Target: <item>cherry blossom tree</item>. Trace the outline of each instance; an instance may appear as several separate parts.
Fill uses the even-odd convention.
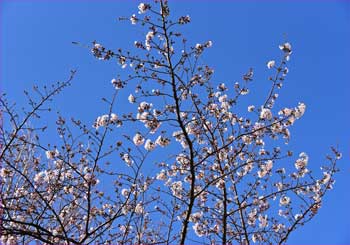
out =
[[[265,99],[260,104],[242,108],[239,102],[249,95],[249,87],[254,82],[253,69],[248,69],[239,82],[217,83],[212,77],[215,70],[203,63],[202,54],[214,45],[211,40],[200,43],[191,43],[181,34],[181,26],[190,23],[190,16],[177,16],[171,12],[166,0],[156,0],[153,4],[141,3],[138,7],[138,13],[119,19],[141,27],[145,32],[145,40],[135,41],[136,54],[120,49],[113,51],[94,40],[90,48],[94,57],[101,60],[116,60],[126,77],[122,75],[111,79],[111,99],[104,99],[107,108],[94,122],[84,123],[77,119],[68,120],[59,114],[56,123],[58,141],[45,144],[40,141],[46,128],[41,116],[49,110],[50,101],[69,85],[74,75],[74,70],[67,81],[43,88],[34,87],[34,93],[27,93],[30,109],[20,112],[2,96],[1,100],[3,124],[1,130],[1,241],[5,244],[25,244],[37,241],[46,244],[218,244],[285,243],[293,231],[306,223],[316,215],[322,204],[322,198],[333,186],[337,160],[341,158],[341,154],[333,147],[331,155],[327,157],[321,173],[313,173],[308,167],[309,156],[304,152],[295,154],[285,145],[291,137],[290,129],[304,114],[306,106],[303,102],[288,108],[278,104],[278,92],[288,74],[288,62],[292,54],[292,45],[286,41],[279,46],[281,57],[267,62],[267,70],[271,88]],[[130,103],[134,110],[126,111],[115,103],[118,99],[118,104]],[[121,94],[128,95],[128,101],[120,101]]]

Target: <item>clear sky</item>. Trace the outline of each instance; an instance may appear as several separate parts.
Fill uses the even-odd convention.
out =
[[[281,56],[277,46],[287,39],[293,45],[293,52],[289,66],[290,72],[280,94],[279,104],[292,107],[300,101],[307,103],[306,115],[291,129],[292,136],[290,147],[296,152],[306,151],[309,155],[311,168],[317,171],[319,165],[323,164],[330,145],[338,145],[343,154],[343,159],[338,163],[342,171],[337,175],[335,189],[328,194],[318,215],[313,220],[290,237],[289,244],[350,244],[350,167],[349,162],[350,118],[349,110],[350,102],[350,2],[344,1],[246,1],[169,1],[175,15],[190,14],[192,23],[184,28],[188,40],[193,43],[212,40],[214,45],[203,59],[215,69],[214,80],[230,83],[239,80],[249,67],[254,67],[256,87],[252,92],[260,96],[268,91],[266,62]],[[87,44],[95,39],[111,49],[124,48],[131,48],[135,38],[143,40],[145,34],[128,23],[116,22],[118,16],[129,16],[137,11],[138,1],[0,1],[1,15],[1,68],[1,87],[19,106],[25,103],[22,90],[31,88],[33,84],[44,84],[66,79],[71,69],[78,69],[77,75],[71,87],[55,100],[55,104],[64,115],[76,117],[91,123],[105,108],[100,99],[104,96],[108,97],[112,93],[110,81],[118,72],[115,62],[101,62],[91,56],[89,50],[71,44],[72,40]]]

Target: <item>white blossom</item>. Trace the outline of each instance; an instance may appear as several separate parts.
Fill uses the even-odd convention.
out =
[[[144,212],[144,208],[142,203],[141,202],[137,204],[135,208],[135,213],[140,214],[142,214]]]
[[[197,224],[196,222],[193,226],[193,229],[195,233],[198,237],[201,237],[206,234],[204,227],[202,223],[197,222]]]
[[[170,141],[168,138],[161,136],[160,136],[156,139],[155,144],[156,144],[162,147],[164,147],[168,145],[169,145]]]
[[[271,109],[266,108],[262,108],[260,113],[260,117],[261,119],[270,120],[272,119],[272,114],[270,110]]]
[[[123,155],[122,153],[122,160],[129,166],[131,166],[133,163],[133,161],[128,153],[124,153]]]
[[[167,178],[166,172],[163,168],[160,172],[160,173],[157,174],[156,179],[159,180],[165,181]]]
[[[286,42],[286,43],[279,45],[280,50],[285,51],[283,52],[290,53],[292,50],[292,48],[290,43]]]
[[[276,61],[272,60],[268,62],[267,65],[268,69],[270,69],[274,67],[275,66],[275,62]]]
[[[150,10],[150,5],[149,4],[141,3],[138,5],[139,12],[137,13],[141,14],[145,13],[149,8]]]
[[[296,118],[300,118],[304,114],[306,109],[306,105],[303,103],[299,103],[297,109],[296,107],[296,111],[295,114]]]
[[[259,222],[259,227],[262,228],[267,227],[268,225],[268,220],[267,215],[262,216],[261,213],[258,218],[260,223]]]
[[[97,129],[100,127],[103,127],[108,125],[109,123],[109,115],[103,115],[101,116],[100,116],[96,119],[94,124],[93,127]]]
[[[54,158],[59,156],[59,153],[57,149],[56,149],[52,151],[49,150],[45,152],[47,159],[54,159]]]
[[[255,107],[254,105],[250,105],[249,107],[248,105],[248,112],[250,112],[254,111]]]
[[[178,198],[180,198],[181,200],[182,196],[182,190],[183,190],[182,186],[182,182],[180,181],[175,181],[177,182],[173,182],[171,185],[172,194]]]
[[[138,20],[135,14],[133,14],[130,18],[131,23],[134,25],[136,24]]]
[[[306,167],[308,163],[308,159],[309,159],[306,153],[305,152],[301,152],[303,153],[300,153],[299,157],[296,161],[295,164],[295,168],[298,170],[302,169]]]
[[[325,172],[323,172],[324,175],[320,182],[321,184],[325,184],[328,183],[331,178],[331,175],[329,173]]]
[[[130,191],[127,189],[122,189],[121,194],[123,195],[121,196],[127,197],[129,195]]]
[[[118,117],[115,113],[111,113],[110,120],[111,123],[117,123],[118,119]]]
[[[137,146],[139,146],[143,144],[145,140],[143,136],[139,133],[136,133],[134,137],[133,138],[133,143]]]
[[[209,40],[209,41],[206,42],[205,46],[208,48],[212,47],[213,43],[213,42]]]
[[[190,219],[190,221],[195,223],[198,222],[199,222],[203,215],[203,213],[201,210],[200,212],[196,212],[191,214]]]
[[[291,115],[293,111],[294,110],[287,108],[285,108],[277,113],[280,115],[286,116],[286,117]]]
[[[123,83],[120,79],[116,79],[114,77],[111,81],[111,82],[113,86],[116,90],[122,89],[124,86],[123,87]]]
[[[156,144],[149,139],[147,139],[145,143],[144,147],[147,151],[151,151],[155,148]]]
[[[286,196],[282,196],[280,199],[280,205],[283,206],[288,205],[290,202],[290,198]]]
[[[298,220],[302,218],[302,214],[297,214],[294,216],[295,220]]]

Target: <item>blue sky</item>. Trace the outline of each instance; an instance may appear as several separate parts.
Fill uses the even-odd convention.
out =
[[[292,139],[289,145],[295,152],[306,151],[310,157],[310,164],[315,171],[323,163],[331,145],[338,145],[343,154],[343,159],[339,163],[341,171],[337,176],[335,188],[326,198],[318,216],[290,237],[289,244],[350,244],[350,216],[348,208],[350,201],[349,188],[350,184],[349,149],[350,130],[349,97],[350,87],[349,62],[350,50],[350,2],[344,1],[283,1],[279,2],[275,1],[200,1],[171,1],[170,5],[176,15],[190,14],[192,23],[183,29],[189,41],[193,43],[212,40],[214,44],[204,57],[204,61],[215,68],[215,80],[230,83],[239,80],[249,67],[254,67],[256,87],[251,91],[257,95],[252,100],[243,102],[243,108],[268,92],[266,61],[280,57],[278,45],[287,39],[293,45],[293,52],[289,66],[290,72],[280,94],[279,104],[289,107],[295,106],[300,101],[305,102],[307,109],[306,115],[291,128]],[[71,69],[79,70],[72,86],[56,99],[54,103],[64,115],[76,117],[91,123],[105,108],[100,98],[104,96],[108,97],[112,94],[110,81],[119,71],[115,62],[102,62],[94,59],[87,49],[72,45],[71,41],[78,41],[86,45],[95,39],[111,49],[124,48],[132,48],[133,40],[144,39],[144,33],[139,28],[115,20],[120,16],[129,16],[137,11],[138,1],[0,1],[1,13],[1,62],[0,73],[1,89],[20,105],[24,105],[23,90],[31,88],[33,84],[44,84],[66,79]],[[51,116],[46,120],[54,120]]]

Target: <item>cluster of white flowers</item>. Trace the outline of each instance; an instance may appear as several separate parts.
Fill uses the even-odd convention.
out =
[[[143,136],[139,133],[136,133],[134,137],[133,136],[133,141],[136,146],[139,146],[143,144],[145,140]]]
[[[219,179],[216,183],[216,188],[221,189],[223,189],[225,185],[225,180],[223,179]]]
[[[268,160],[265,164],[260,165],[260,171],[259,169],[258,174],[259,178],[263,178],[266,174],[270,172],[273,167],[273,162],[272,160]]]
[[[137,23],[138,19],[134,13],[130,18],[131,23],[134,25]]]
[[[17,244],[17,241],[19,241],[17,237],[13,235],[1,235],[0,240],[0,244],[6,245],[10,245]]]
[[[279,45],[280,50],[282,50],[285,54],[285,59],[288,61],[290,58],[290,56],[292,52],[292,48],[290,43],[286,42],[286,43]]]
[[[151,151],[155,149],[154,148],[156,147],[156,144],[149,139],[147,139],[145,143],[144,147],[147,151]]]
[[[128,153],[125,153],[121,155],[122,160],[129,166],[131,166],[133,164],[133,160],[132,159]]]
[[[184,16],[181,16],[178,21],[179,24],[186,24],[190,22],[190,16],[188,15]]]
[[[161,125],[161,122],[156,118],[162,113],[159,111],[154,109],[153,111],[153,115],[151,112],[150,114],[150,109],[151,109],[153,105],[150,103],[144,102],[142,102],[139,104],[138,111],[136,118],[143,123],[144,123],[146,128],[150,129],[150,133],[153,134],[156,132]]]
[[[212,47],[212,41],[207,41],[206,43],[202,44],[197,43],[194,48],[195,48],[195,52],[198,56],[199,55],[203,52],[205,48],[209,48]]]
[[[110,123],[115,124],[119,123],[118,122],[118,117],[115,113],[111,113],[110,118]]]
[[[201,223],[197,223],[199,222],[195,223],[192,227],[195,233],[198,237],[202,237],[202,236],[206,235],[206,233],[204,225]]]
[[[123,83],[120,79],[116,79],[114,77],[111,81],[111,85],[112,84],[114,88],[118,90],[123,88],[124,87]]]
[[[255,224],[257,216],[257,209],[255,208],[253,209],[249,212],[247,217],[248,219],[247,221],[248,225],[253,226],[255,226]]]
[[[172,194],[176,197],[181,199],[182,197],[182,193],[183,189],[182,185],[182,181],[175,181],[177,182],[173,182],[171,185]]]
[[[47,183],[49,180],[49,176],[46,170],[42,171],[38,173],[34,176],[34,182],[37,184]]]
[[[295,113],[295,117],[298,119],[304,115],[306,109],[306,105],[303,103],[299,103],[296,109]]]
[[[136,101],[136,99],[131,93],[128,97],[129,104],[130,103],[135,103]]]
[[[126,57],[121,55],[120,57],[119,55],[118,62],[120,64],[123,69],[127,66],[126,60],[127,61]],[[123,84],[119,85],[122,86],[123,86]],[[117,87],[116,89],[118,89]]]
[[[142,202],[140,202],[136,205],[135,209],[135,213],[137,214],[141,214],[144,213],[144,207]]]
[[[293,109],[285,108],[278,112],[278,114],[283,116],[288,117],[288,122],[287,120],[286,126],[294,124],[295,120],[301,118],[304,114],[306,109],[306,105],[303,103],[301,103],[299,102],[297,107]]]
[[[144,3],[140,3],[138,6],[139,12],[137,13],[141,14],[145,13],[147,10],[151,8],[151,5]]]
[[[154,36],[155,36],[155,32],[154,31],[150,31],[146,34],[145,45],[146,49],[149,51],[151,48],[151,42]]]
[[[264,228],[268,226],[268,219],[267,215],[264,215],[264,216],[260,214],[258,218],[260,223],[259,222],[259,227],[262,228]]]
[[[101,44],[93,42],[93,46],[91,50],[94,56],[100,60],[108,60],[110,59],[112,55],[111,51],[106,51],[106,50]]]
[[[133,226],[120,225],[119,227],[120,231],[124,233],[124,234],[127,233],[131,232],[133,230]]]
[[[104,127],[108,125],[109,123],[109,115],[101,115],[103,116],[99,116],[96,120],[93,126],[94,128],[98,129],[100,127]]]
[[[189,159],[185,154],[181,153],[176,157],[176,161],[183,167],[181,168],[186,168],[188,165],[189,167],[190,161]]]
[[[141,112],[147,111],[151,109],[153,105],[154,104],[150,103],[144,101],[140,103],[138,107],[138,111]]]
[[[201,211],[193,213],[190,215],[190,219],[189,220],[194,223],[199,222],[203,215],[203,212]]]
[[[130,190],[128,189],[122,189],[121,194],[123,195],[121,196],[127,197],[128,197],[128,196],[130,192]]]
[[[285,206],[289,204],[290,202],[290,198],[286,196],[282,196],[280,199],[280,204],[281,206]]]
[[[10,169],[6,168],[1,168],[0,171],[0,177],[4,179],[10,177],[12,172],[11,171]]]
[[[323,172],[323,178],[318,182],[321,184],[326,184],[330,181],[331,177],[331,174],[327,172]]]
[[[122,123],[118,118],[118,117],[115,113],[111,113],[111,115],[107,115],[107,114],[100,116],[96,119],[93,125],[93,126],[96,130],[100,127],[104,127],[110,124],[116,124],[118,128],[119,127],[123,124]]]
[[[156,144],[162,147],[164,147],[170,144],[170,139],[162,136],[161,135],[159,136],[158,137],[155,142]]]
[[[260,117],[260,119],[269,120],[273,119],[272,118],[272,113],[270,109],[266,108],[261,108]]]
[[[253,243],[256,243],[262,241],[263,239],[260,233],[255,233],[252,235],[252,239]]]
[[[255,108],[255,106],[254,105],[250,105],[249,107],[248,105],[248,112],[253,112]]]
[[[178,143],[179,141],[180,143],[183,148],[187,148],[188,146],[187,142],[186,141],[183,133],[181,132],[183,131],[175,131],[175,133],[174,131],[172,135]]]
[[[47,159],[53,159],[59,156],[60,155],[57,149],[56,149],[52,151],[49,150],[45,152]]]
[[[163,168],[160,172],[160,173],[157,174],[156,179],[158,180],[162,180],[163,181],[167,180],[167,177],[166,172]]]
[[[285,108],[278,112],[279,115],[282,115],[286,117],[290,116],[292,114],[293,110],[288,108]]]
[[[272,229],[275,230],[273,231],[277,233],[282,230],[282,231],[285,230],[285,225],[283,224],[273,224]]]
[[[298,170],[303,169],[307,166],[308,162],[308,155],[304,152],[303,152],[299,154],[299,158],[296,160],[295,164],[295,168]]]

